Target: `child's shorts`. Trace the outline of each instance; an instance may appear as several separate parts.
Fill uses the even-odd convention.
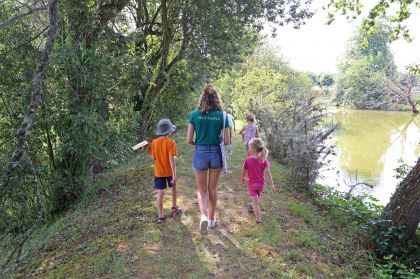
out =
[[[248,194],[250,198],[258,196],[259,197],[260,197],[265,187],[265,185],[248,185]]]
[[[167,187],[171,187],[174,185],[170,182],[172,181],[172,176],[168,177],[156,177],[155,175],[154,179],[154,183],[156,191],[157,190],[163,190],[167,188]]]

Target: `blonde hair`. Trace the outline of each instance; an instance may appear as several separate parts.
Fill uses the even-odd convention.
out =
[[[265,146],[264,141],[260,138],[253,138],[248,142],[249,147],[253,147],[253,148],[257,153],[257,157],[262,161],[263,161],[267,160],[269,152],[269,151]]]
[[[247,122],[251,122],[255,123],[256,122],[255,115],[251,113],[247,113],[246,116],[246,118]]]

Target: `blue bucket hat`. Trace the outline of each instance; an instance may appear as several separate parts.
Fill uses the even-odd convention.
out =
[[[169,134],[171,132],[175,132],[177,126],[173,125],[169,119],[162,119],[158,122],[157,126],[156,135],[160,136]]]

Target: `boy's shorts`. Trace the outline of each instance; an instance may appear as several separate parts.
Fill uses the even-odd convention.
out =
[[[154,179],[154,183],[156,191],[157,190],[163,190],[167,188],[168,187],[166,186],[171,187],[174,185],[170,182],[172,181],[172,176],[168,177],[156,177],[155,175]]]
[[[193,170],[201,170],[214,169],[218,169],[222,168],[222,159],[221,150],[219,145],[196,145],[194,150],[193,161]]]
[[[248,185],[248,194],[250,198],[256,197],[256,196],[260,197],[265,187],[265,185]]]

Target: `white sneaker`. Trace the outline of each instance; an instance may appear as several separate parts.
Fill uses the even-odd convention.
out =
[[[202,235],[206,235],[208,232],[208,220],[206,216],[204,214],[201,218],[200,223],[200,232]]]
[[[213,229],[217,227],[217,221],[215,220],[209,220],[209,223],[208,228]]]

